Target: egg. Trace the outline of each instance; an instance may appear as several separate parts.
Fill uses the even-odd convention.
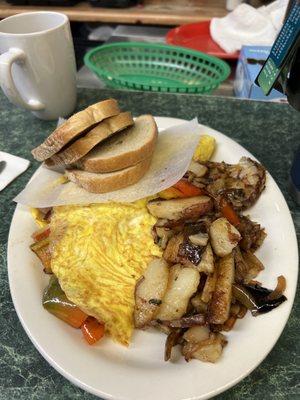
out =
[[[153,240],[151,229],[157,220],[147,212],[146,200],[141,200],[133,203],[115,203],[93,204],[85,206],[62,206],[54,208],[51,223],[52,254],[51,267],[67,297],[86,313],[105,323],[105,331],[114,340],[124,345],[129,345],[133,329],[134,293],[136,283],[153,257],[161,255],[161,251]]]

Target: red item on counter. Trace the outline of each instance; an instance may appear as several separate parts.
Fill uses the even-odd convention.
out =
[[[169,31],[166,36],[166,42],[171,45],[181,46],[196,50],[214,56],[218,57],[222,59],[230,59],[234,60],[239,58],[239,52],[231,53],[227,53],[215,42],[213,40],[210,34],[210,20],[197,23],[193,23],[180,26]]]

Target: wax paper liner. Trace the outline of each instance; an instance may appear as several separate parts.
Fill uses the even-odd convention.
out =
[[[135,184],[125,188],[111,192],[102,194],[98,194],[90,193],[71,182],[66,183],[62,183],[62,174],[48,169],[44,166],[40,167],[36,174],[29,182],[25,188],[17,196],[14,201],[28,206],[41,208],[46,207],[63,205],[80,204],[103,203],[111,201],[120,202],[132,202],[155,194],[171,186],[181,178],[187,170],[200,136],[200,128],[196,118],[189,122],[174,126],[159,132],[157,143],[149,170],[141,180]]]

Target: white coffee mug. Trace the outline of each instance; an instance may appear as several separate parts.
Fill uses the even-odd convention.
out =
[[[67,116],[74,110],[76,103],[76,67],[72,37],[68,18],[63,14],[55,12],[34,12],[15,15],[0,21],[0,84],[8,99],[14,104],[31,111],[39,118],[49,120]]]

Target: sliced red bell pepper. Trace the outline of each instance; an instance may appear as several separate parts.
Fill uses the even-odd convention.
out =
[[[235,211],[231,205],[226,199],[222,197],[219,204],[220,206],[220,210],[222,214],[232,225],[237,226],[240,224],[240,220],[238,215]]]
[[[91,345],[95,343],[101,339],[104,335],[105,328],[104,325],[99,322],[93,317],[88,317],[84,322],[81,327],[81,331],[82,331],[84,339],[88,342],[87,343]]]
[[[203,195],[205,194],[205,191],[202,189],[194,185],[187,180],[186,179],[182,179],[177,182],[177,183],[173,185],[174,188],[180,191],[183,195],[183,197],[191,197]]]
[[[177,189],[173,187],[171,187],[159,192],[159,197],[160,197],[167,200],[171,199],[176,198],[184,197],[183,193],[181,192]]]
[[[48,225],[34,232],[32,235],[33,240],[36,242],[40,241],[49,237],[50,233],[50,226]]]
[[[164,190],[159,193],[159,196],[164,199],[183,198],[192,197],[206,194],[204,190],[194,185],[185,179],[181,179],[171,187]]]

